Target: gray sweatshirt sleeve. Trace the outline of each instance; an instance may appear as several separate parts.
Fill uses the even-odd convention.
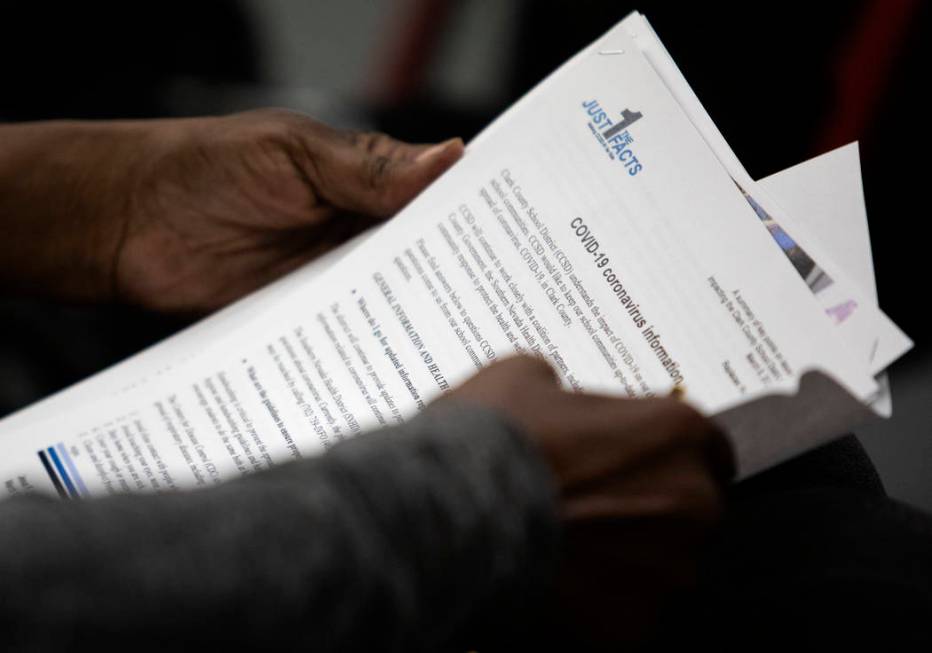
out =
[[[156,496],[120,496],[71,504],[38,495],[0,503],[0,641],[2,650],[121,649],[135,651],[182,645],[185,650],[222,644],[322,651],[422,651],[442,649],[488,613],[506,614],[528,600],[549,581],[556,549],[557,526],[550,473],[531,445],[494,413],[449,404],[432,408],[404,426],[363,435],[335,447],[322,457],[289,464],[208,490]]]

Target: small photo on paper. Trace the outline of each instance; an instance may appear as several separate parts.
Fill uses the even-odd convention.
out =
[[[767,212],[759,203],[742,188],[738,186],[744,196],[776,242],[815,295],[828,288],[833,284],[833,280],[796,242]]]

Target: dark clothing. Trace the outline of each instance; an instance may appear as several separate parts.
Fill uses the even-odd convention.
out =
[[[715,651],[824,650],[932,650],[932,520],[928,515],[887,497],[877,473],[855,436],[847,436],[734,486],[728,494],[726,518],[709,549],[697,595],[689,597],[682,609],[672,610],[658,636],[657,650],[686,650],[697,642],[714,643]]]
[[[275,647],[319,651],[434,651],[450,643],[483,617],[478,608],[490,605],[506,614],[537,593],[552,573],[558,528],[550,472],[529,443],[494,414],[448,404],[430,409],[407,425],[342,442],[322,457],[290,464],[202,492],[153,496],[120,496],[74,504],[37,496],[0,502],[0,649],[55,651],[94,649],[157,650],[228,644],[264,650]]]
[[[357,651],[466,651],[480,637],[495,650],[554,650],[549,628],[524,620],[547,594],[559,538],[551,475],[532,447],[494,414],[448,404],[432,408],[407,425],[341,443],[321,458],[294,463],[213,489],[183,495],[121,496],[77,504],[34,496],[0,503],[0,649],[42,651],[240,647],[270,650]],[[717,650],[764,650],[807,643],[880,644],[932,637],[932,523],[927,516],[889,500],[857,441],[850,436],[731,488],[726,519],[708,551],[698,592],[670,608],[649,649],[683,650],[700,642],[714,643]]]

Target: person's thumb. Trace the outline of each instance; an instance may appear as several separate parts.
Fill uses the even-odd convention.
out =
[[[398,211],[423,190],[462,156],[464,147],[462,139],[456,138],[438,144],[416,145],[399,141],[380,133],[355,133],[340,138],[330,147],[319,148],[315,164],[319,195],[335,208],[378,217],[390,216]]]

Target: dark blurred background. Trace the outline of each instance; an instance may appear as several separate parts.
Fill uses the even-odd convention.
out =
[[[428,141],[459,135],[468,139],[540,79],[635,8],[646,14],[730,144],[753,176],[762,177],[853,140],[860,140],[866,198],[882,307],[915,339],[918,348],[892,369],[895,418],[858,431],[892,495],[932,511],[932,354],[923,321],[925,288],[924,189],[929,140],[923,97],[928,80],[930,3],[919,0],[866,0],[843,2],[693,3],[651,1],[606,3],[592,0],[276,0],[46,3],[35,1],[4,3],[0,11],[0,61],[3,68],[0,120],[17,121],[64,118],[122,118],[217,114],[270,105],[291,107],[339,126],[380,129],[409,140]],[[134,352],[184,326],[177,321],[118,308],[71,307],[0,298],[0,415],[7,414]]]

